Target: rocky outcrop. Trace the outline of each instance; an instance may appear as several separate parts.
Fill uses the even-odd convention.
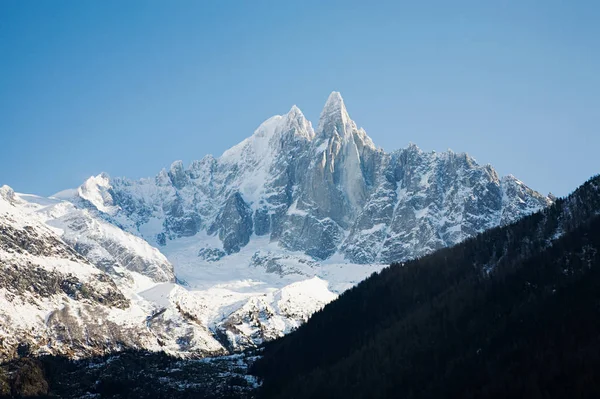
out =
[[[221,212],[217,218],[215,224],[209,229],[209,233],[218,232],[219,238],[223,244],[224,251],[229,254],[239,251],[241,247],[245,246],[248,242],[253,231],[252,212],[250,208],[244,201],[241,195],[237,191],[228,198],[223,207]]]

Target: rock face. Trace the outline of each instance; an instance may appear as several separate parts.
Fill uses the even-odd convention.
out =
[[[490,165],[481,166],[466,154],[424,152],[414,145],[388,154],[377,148],[367,134],[351,120],[341,95],[335,92],[328,97],[316,130],[295,105],[286,115],[269,118],[247,139],[227,151],[219,158],[208,156],[186,168],[178,161],[155,178],[136,181],[125,179],[109,179],[106,175],[90,178],[77,192],[75,202],[81,200],[116,224],[158,246],[202,232],[219,237],[221,248],[212,248],[213,258],[216,250],[229,254],[236,253],[255,237],[266,236],[286,250],[303,252],[320,261],[337,254],[354,263],[386,263],[423,255],[442,247],[454,244],[494,226],[504,225],[550,204],[553,200],[530,189],[512,176],[501,178]]]
[[[406,149],[398,151],[384,157],[381,170],[376,179],[376,186],[370,195],[342,247],[347,258],[359,263],[372,262],[388,262],[422,256],[443,247],[453,245],[492,227],[508,224],[551,203],[550,199],[528,188],[512,176],[500,178],[490,165],[480,166],[466,154],[456,154],[450,151],[440,154],[423,152],[412,144]]]
[[[239,252],[240,248],[247,244],[253,231],[252,212],[250,208],[244,201],[241,195],[237,192],[234,192],[225,203],[222,210],[216,220],[214,225],[209,228],[209,234],[218,230],[218,235],[223,244],[224,251],[229,254],[235,252]]]

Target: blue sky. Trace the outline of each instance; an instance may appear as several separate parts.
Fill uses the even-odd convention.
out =
[[[468,152],[481,163],[492,163],[501,174],[512,173],[536,190],[564,195],[600,169],[600,2],[590,1],[474,1],[374,2],[154,1],[0,1],[0,182],[21,191],[46,195],[81,184],[86,177],[102,172],[135,178],[152,176],[178,158],[186,163],[210,153],[216,156],[251,134],[262,121],[297,104],[316,126],[321,107],[332,90],[341,91],[353,119],[386,151],[402,148],[412,141],[425,150]]]

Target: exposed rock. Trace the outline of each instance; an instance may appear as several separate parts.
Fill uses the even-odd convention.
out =
[[[222,241],[225,252],[229,254],[239,251],[241,247],[245,246],[248,242],[253,231],[252,214],[250,207],[244,201],[239,192],[234,192],[227,200],[215,223],[208,232],[217,231],[220,239]]]
[[[227,255],[223,250],[216,248],[205,247],[200,249],[198,253],[198,257],[209,262],[214,262],[219,260],[225,256]]]

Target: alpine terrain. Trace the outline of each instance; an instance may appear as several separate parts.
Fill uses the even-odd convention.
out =
[[[331,93],[315,129],[295,105],[287,114],[273,116],[260,125],[251,136],[216,158],[209,155],[186,166],[179,160],[150,179],[112,178],[103,173],[88,179],[82,185],[47,198],[17,193],[5,185],[0,191],[0,357],[6,361],[22,354],[52,354],[78,358],[132,349],[164,352],[190,357],[224,355],[240,349],[251,348],[295,330],[315,312],[384,265],[420,257],[462,242],[488,229],[508,225],[553,203],[555,198],[535,192],[513,176],[500,177],[490,165],[480,165],[466,153],[426,153],[414,145],[392,152],[384,152],[350,117],[340,93]]]

